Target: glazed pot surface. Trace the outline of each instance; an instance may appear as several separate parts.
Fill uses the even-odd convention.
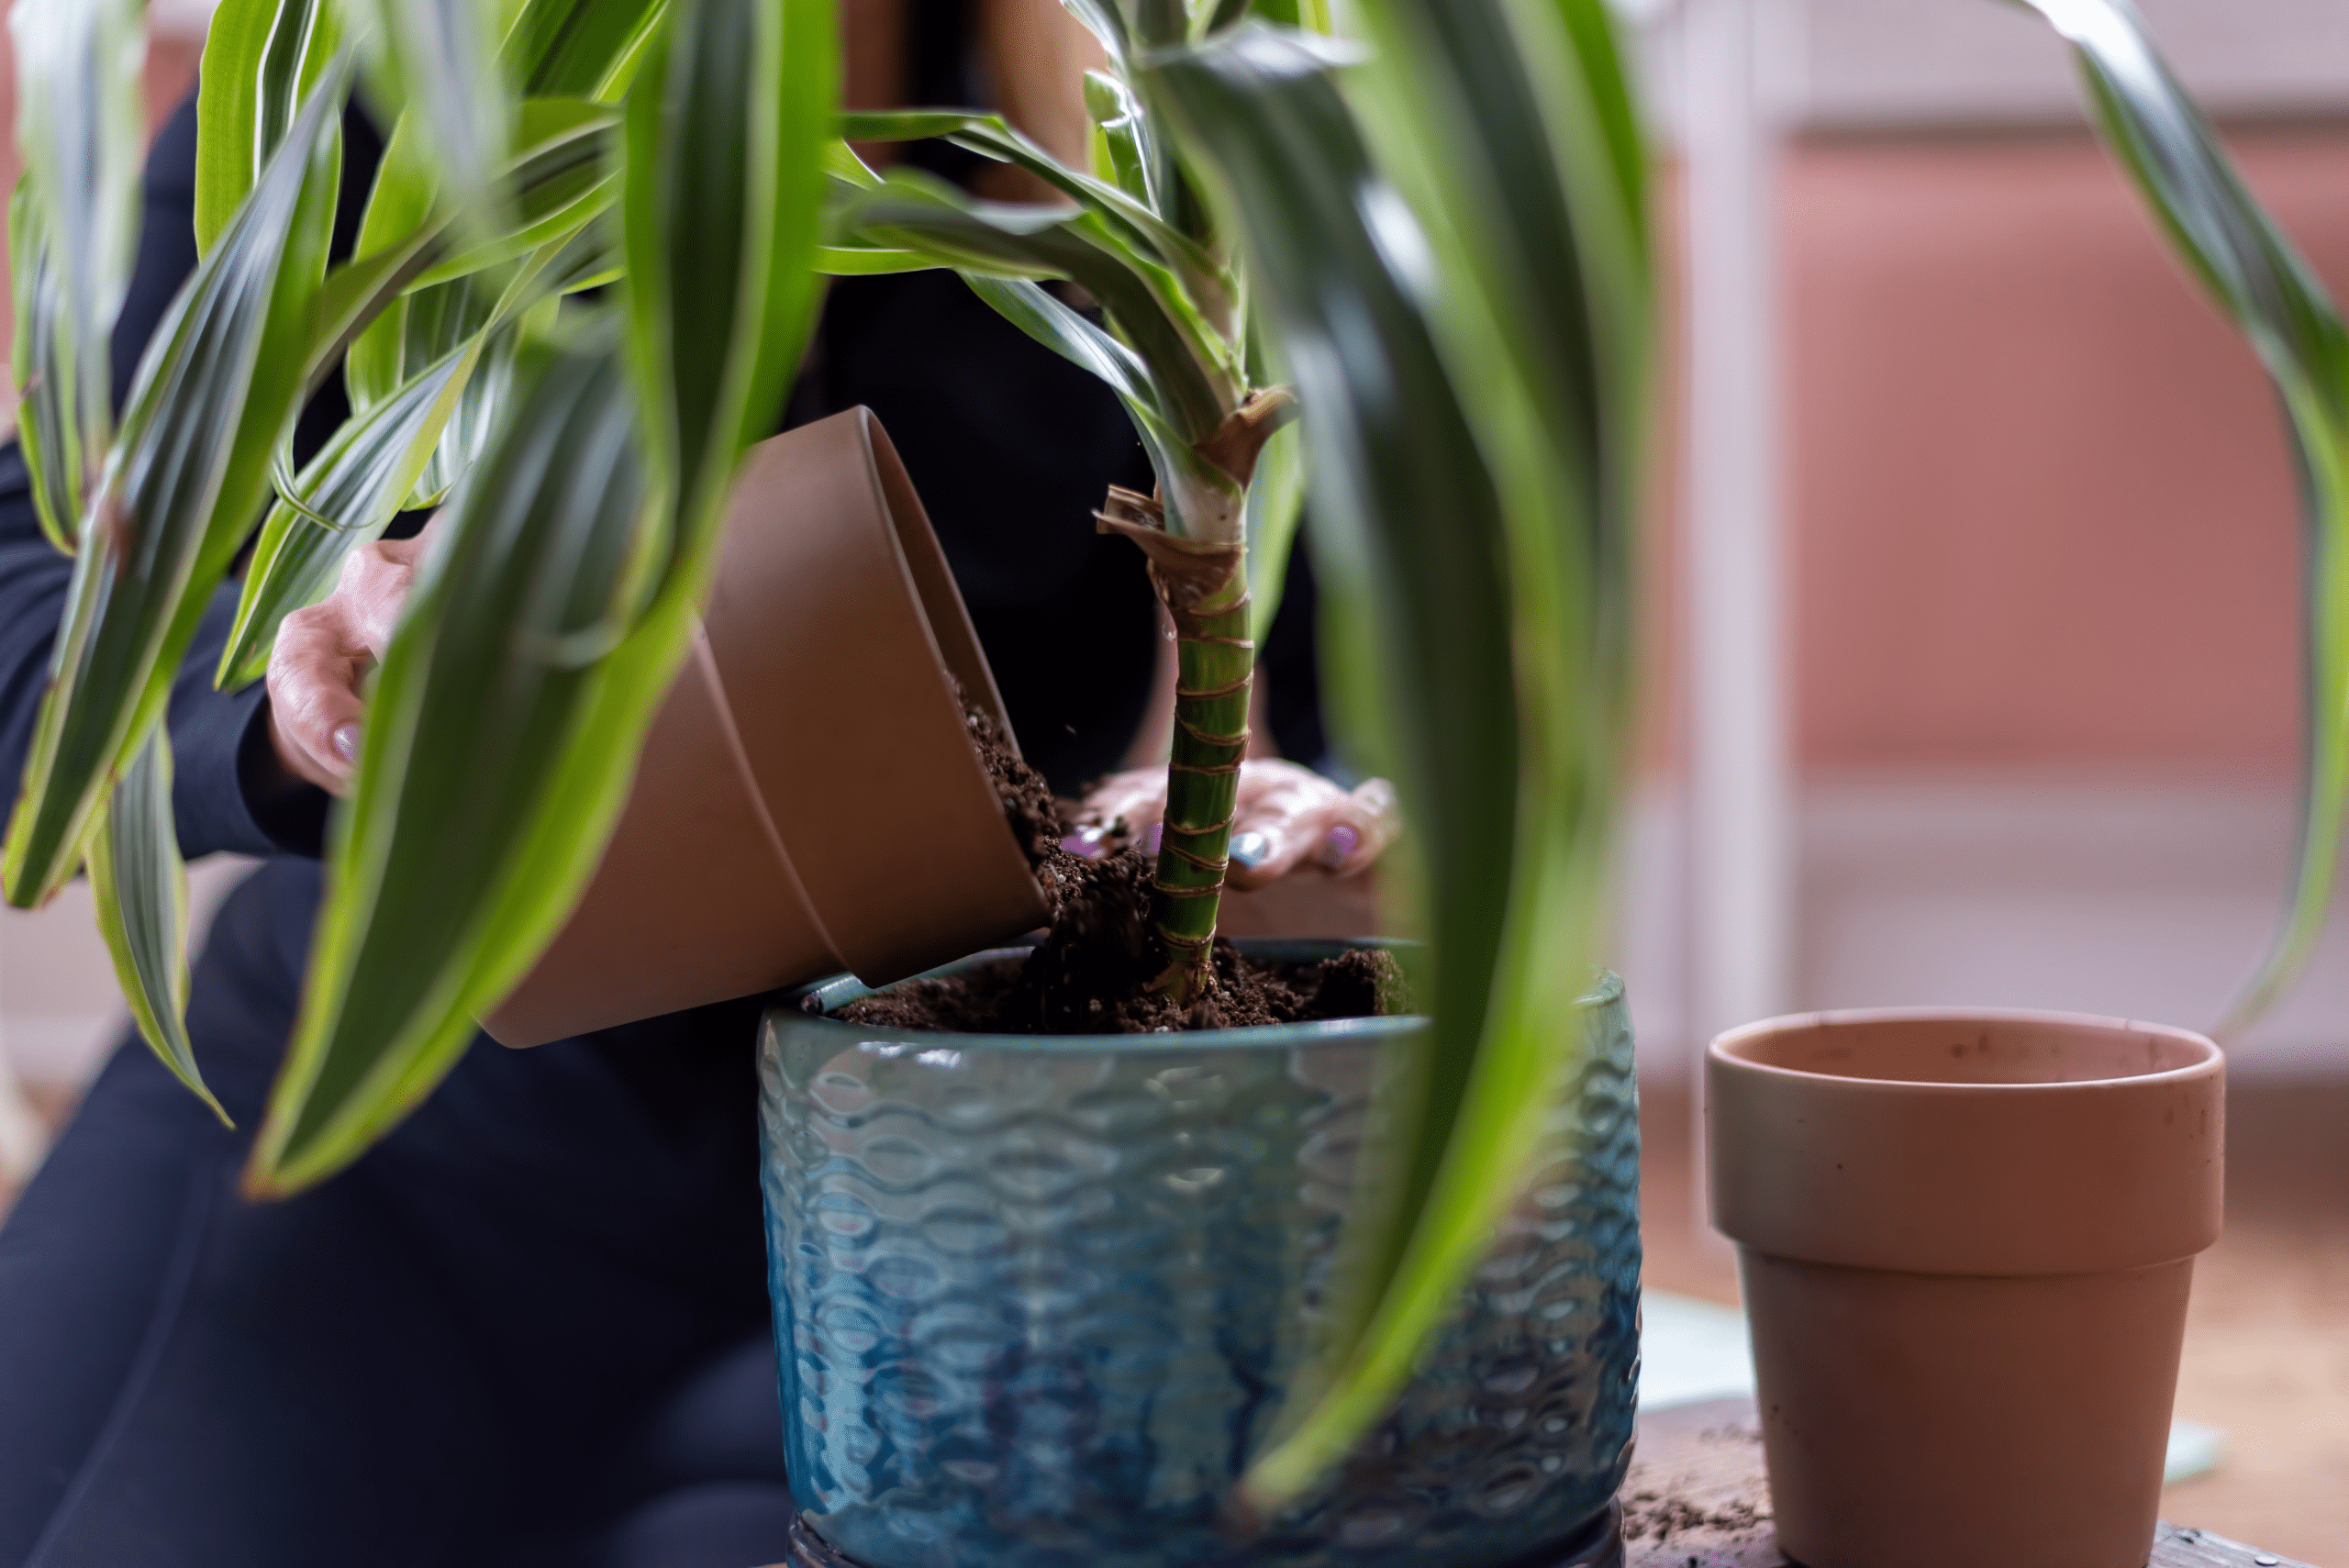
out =
[[[1215,1518],[1245,1460],[1264,1444],[1316,1325],[1364,1140],[1368,1097],[1384,1052],[1420,1037],[1420,1018],[1364,1018],[1256,1029],[1121,1037],[993,1037],[865,1029],[787,1006],[770,1013],[761,1040],[766,1200],[790,1474],[808,1524],[864,1568],[1171,1568],[1181,1563],[1501,1565],[1574,1542],[1600,1518],[1621,1478],[1631,1431],[1638,1277],[1636,1108],[1627,1016],[1613,988],[1564,1023],[1586,1030],[1591,1055],[1559,1096],[1542,1164],[1412,1388],[1381,1434],[1331,1483],[1244,1548],[1220,1535]],[[1252,952],[1306,962],[1332,955],[1341,944],[1254,943]],[[864,992],[844,982],[814,992],[817,1005],[836,1008]]]
[[[1807,1568],[1938,1568],[1978,1562],[1987,1539],[2009,1568],[2141,1568],[2151,1550],[2193,1257],[2217,1238],[2222,1196],[2223,1064],[2216,1047],[2198,1035],[2140,1023],[2045,1013],[1885,1011],[1776,1019],[1721,1036],[1707,1053],[1708,1172],[1714,1223],[1737,1241],[1780,1546]]]

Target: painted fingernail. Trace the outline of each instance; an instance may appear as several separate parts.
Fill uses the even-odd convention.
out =
[[[1066,851],[1081,859],[1095,860],[1102,858],[1104,851],[1101,831],[1097,829],[1087,829],[1064,837],[1061,841],[1061,847]]]
[[[1244,866],[1253,868],[1261,864],[1270,856],[1272,846],[1269,837],[1261,831],[1250,830],[1240,834],[1231,840],[1229,850],[1230,858]]]
[[[1315,858],[1319,864],[1328,869],[1336,870],[1344,866],[1359,846],[1360,833],[1352,826],[1341,824],[1330,829],[1317,850]]]
[[[335,728],[330,735],[330,745],[338,756],[347,762],[355,761],[359,751],[361,729],[357,722],[348,722]]]

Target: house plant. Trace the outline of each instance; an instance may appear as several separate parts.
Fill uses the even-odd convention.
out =
[[[75,592],[0,871],[11,899],[36,903],[86,862],[143,1032],[193,1085],[161,698],[201,605],[268,506],[223,680],[249,675],[275,628],[404,500],[452,502],[376,682],[351,804],[338,817],[308,993],[248,1179],[262,1194],[322,1180],[417,1102],[561,928],[611,833],[643,735],[690,645],[739,458],[796,360],[816,292],[813,271],[956,262],[1002,309],[1118,384],[1157,462],[1159,495],[1112,496],[1104,512],[1145,548],[1185,637],[1186,713],[1155,923],[1157,994],[1199,999],[1250,660],[1244,543],[1265,440],[1290,405],[1268,367],[1293,374],[1317,481],[1316,534],[1362,754],[1397,780],[1420,838],[1404,877],[1431,946],[1415,978],[1431,1021],[1381,1098],[1382,1145],[1319,1354],[1246,1489],[1260,1510],[1294,1498],[1387,1407],[1513,1196],[1584,1034],[1580,1013],[1625,703],[1627,543],[1647,339],[1642,151],[1600,6],[1392,0],[1358,8],[1369,53],[1341,91],[1333,64],[1352,52],[1252,17],[1241,0],[1080,5],[1114,57],[1097,89],[1101,159],[1065,210],[1008,215],[860,168],[836,139],[830,0],[223,5],[206,50],[196,215],[202,261],[142,366],[118,430],[88,392],[111,319],[131,140],[123,52],[136,6],[32,4],[17,18],[51,64],[23,101],[29,173],[13,208],[31,442],[44,517],[76,558]],[[356,69],[394,129],[351,263],[324,267],[340,95]],[[357,415],[301,474],[282,455],[292,410],[345,350]],[[983,119],[903,126],[1030,154]],[[1284,507],[1258,490],[1256,554],[1277,562]],[[1107,331],[1033,282],[1069,279],[1108,311]]]

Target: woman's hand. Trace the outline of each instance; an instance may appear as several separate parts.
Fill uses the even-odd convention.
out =
[[[362,685],[388,646],[415,573],[438,523],[438,514],[415,538],[362,545],[346,559],[338,586],[326,600],[285,616],[275,639],[266,675],[273,741],[280,762],[289,774],[338,795],[348,794],[359,751],[365,712]]]
[[[1262,887],[1302,865],[1338,877],[1354,874],[1373,863],[1398,831],[1396,794],[1387,781],[1373,779],[1352,792],[1298,764],[1274,759],[1251,759],[1241,763],[1227,881],[1241,890]],[[1064,842],[1072,851],[1092,859],[1130,842],[1155,848],[1165,803],[1166,770],[1163,767],[1114,773],[1100,781],[1085,797],[1079,832]]]

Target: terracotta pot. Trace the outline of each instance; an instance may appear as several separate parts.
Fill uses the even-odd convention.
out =
[[[1809,1568],[2143,1568],[2151,1551],[2192,1263],[2221,1225],[2223,1058],[2202,1036],[2142,1023],[2040,1013],[1897,1010],[1823,1014],[1759,1022],[1715,1040],[1706,1060],[1712,1221],[1738,1243],[1776,1520],[1783,1551]]]
[[[973,746],[952,683],[1000,721],[1001,701],[945,562],[902,464],[871,411],[858,408],[772,439],[751,450],[732,493],[714,590],[694,651],[651,728],[628,805],[600,867],[567,927],[484,1027],[506,1045],[523,1046],[850,971],[874,985],[895,981],[1044,925],[1048,910]]]

